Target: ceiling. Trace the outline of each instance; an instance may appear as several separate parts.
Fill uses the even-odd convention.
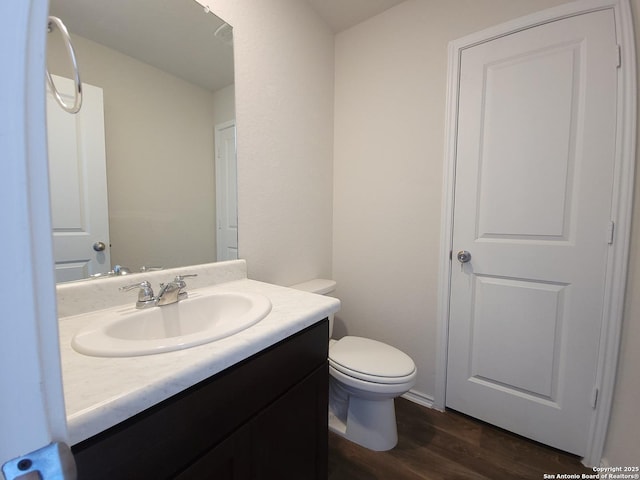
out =
[[[71,32],[102,44],[210,90],[215,91],[233,83],[233,49],[228,45],[232,42],[230,28],[222,35],[214,33],[224,22],[212,14],[205,14],[203,8],[196,1],[154,0],[50,0],[50,15],[60,16]],[[335,34],[374,16],[404,1],[400,0],[304,0],[330,27]],[[206,44],[208,48],[193,47]]]
[[[406,0],[305,0],[332,29],[336,33],[341,32],[390,8]]]
[[[206,13],[196,1],[149,0],[50,0],[50,14],[62,18],[70,33],[79,35],[111,48],[212,91],[231,85],[234,81],[233,50],[229,43],[231,31],[222,29],[216,34],[224,22],[212,13]],[[208,48],[200,48],[204,44]]]

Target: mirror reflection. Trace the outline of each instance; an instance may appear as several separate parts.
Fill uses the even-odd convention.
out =
[[[156,0],[51,0],[50,15],[61,18],[69,30],[80,69],[84,96],[83,107],[77,116],[64,112],[48,97],[47,110],[56,271],[57,281],[68,281],[120,270],[136,272],[146,268],[167,268],[237,258],[237,224],[235,150],[235,112],[232,28],[193,0],[160,1]],[[54,30],[48,34],[47,66],[60,93],[73,95],[72,72],[62,37]],[[104,211],[106,225],[101,226],[100,211]]]

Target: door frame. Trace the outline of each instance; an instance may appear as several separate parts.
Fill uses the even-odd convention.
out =
[[[227,208],[225,204],[223,209],[223,204],[229,196],[220,194],[220,188],[223,184],[218,174],[220,167],[221,160],[218,151],[222,131],[233,128],[234,134],[234,141],[236,145],[235,149],[235,157],[234,161],[237,173],[237,142],[236,121],[234,119],[214,125],[214,131],[215,153],[214,151],[215,162],[214,169],[215,167],[216,201],[216,258],[218,262],[223,257],[222,253],[222,244],[220,236],[220,224],[221,212]],[[234,187],[237,203],[237,178]],[[229,182],[224,187],[228,194],[229,186]],[[236,225],[238,220],[236,216]],[[237,237],[236,244],[237,246]]]
[[[519,18],[450,42],[448,47],[447,106],[445,121],[445,159],[438,292],[438,345],[434,407],[444,411],[446,403],[447,355],[452,260],[454,190],[456,175],[455,170],[460,63],[463,50],[485,42],[552,21],[601,10],[613,9],[621,62],[618,74],[616,151],[614,162],[614,184],[612,196],[612,218],[615,222],[615,236],[607,257],[602,335],[600,341],[596,384],[598,388],[598,400],[595,408],[586,453],[582,463],[589,466],[599,465],[604,447],[612,404],[623,317],[632,215],[636,142],[636,57],[631,8],[628,0],[580,0]]]

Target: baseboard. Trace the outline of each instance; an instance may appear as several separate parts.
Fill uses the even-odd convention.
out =
[[[402,397],[410,401],[425,407],[431,408],[435,408],[434,405],[434,401],[433,397],[420,392],[414,390],[410,390],[410,391],[402,395]]]

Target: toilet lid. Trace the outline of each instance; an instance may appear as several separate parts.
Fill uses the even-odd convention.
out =
[[[370,339],[352,336],[346,336],[331,345],[329,352],[330,365],[348,375],[382,383],[394,383],[414,374],[415,370],[415,365],[412,359],[403,352],[387,344]]]

